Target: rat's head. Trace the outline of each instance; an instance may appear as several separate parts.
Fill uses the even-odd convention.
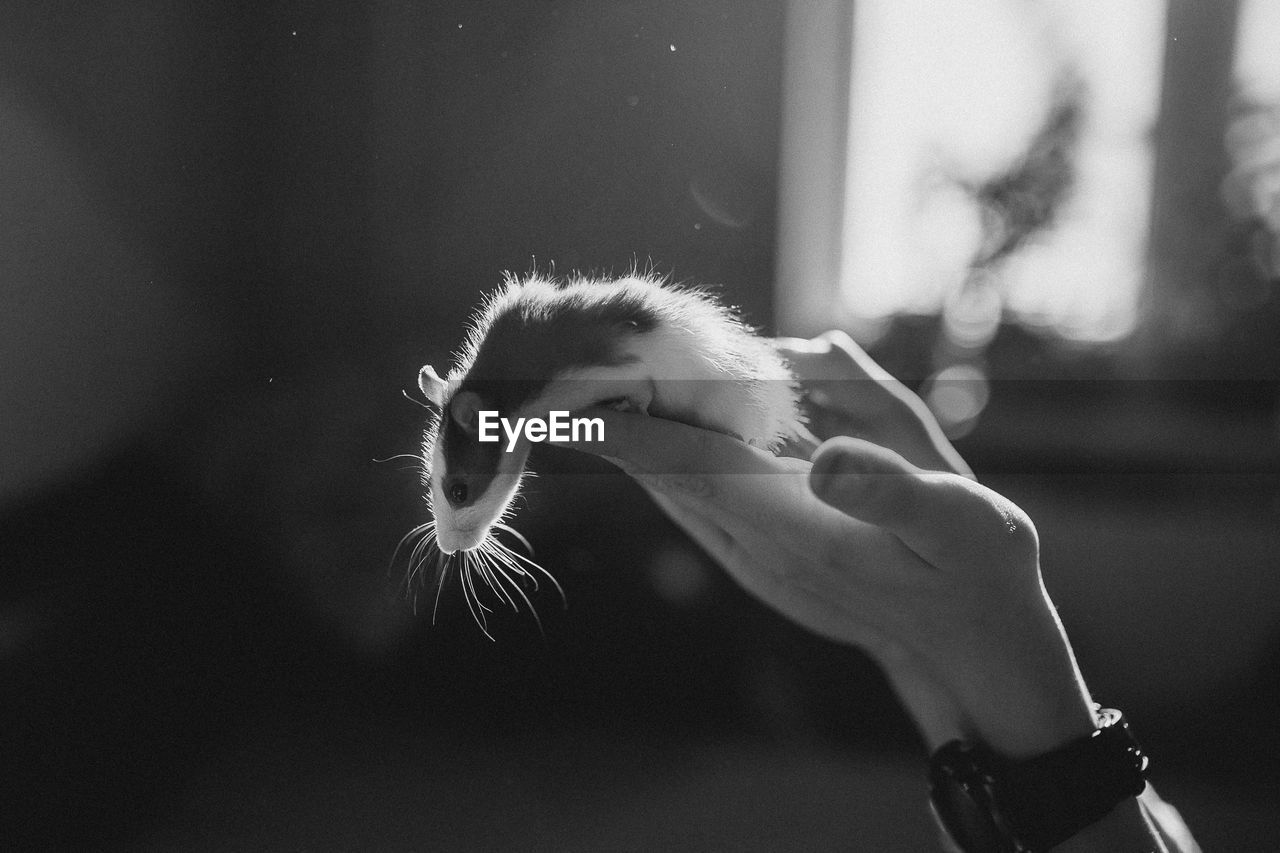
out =
[[[529,449],[527,441],[521,438],[509,452],[506,436],[500,435],[498,441],[479,441],[479,412],[486,410],[502,411],[475,391],[457,387],[448,397],[446,385],[428,365],[420,372],[419,385],[424,394],[440,410],[436,428],[428,431],[425,448],[429,477],[430,503],[436,524],[437,545],[446,554],[478,548],[487,540],[494,525],[506,515],[518,491]]]

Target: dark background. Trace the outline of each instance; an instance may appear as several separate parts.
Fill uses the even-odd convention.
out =
[[[510,270],[622,272],[634,265],[713,284],[755,324],[770,326],[784,6],[765,2],[379,2],[344,8],[282,2],[211,6],[144,1],[118,7],[12,2],[0,7],[0,577],[4,837],[17,846],[99,849],[923,849],[933,842],[923,790],[922,747],[866,659],[791,627],[737,590],[628,483],[591,459],[543,451],[518,524],[568,593],[536,597],[543,633],[527,613],[495,615],[490,643],[471,622],[456,585],[445,589],[435,625],[391,558],[400,536],[424,517],[415,470],[389,457],[417,450],[423,412],[401,396],[424,361],[444,367],[478,298]],[[1221,77],[1175,73],[1222,53],[1234,4],[1207,23],[1175,2],[1169,96],[1206,126],[1161,128],[1153,264],[1183,282],[1163,304],[1201,306],[1215,286],[1250,299],[1214,302],[1189,336],[1147,327],[1129,350],[1083,353],[1007,328],[989,353],[996,394],[979,428],[960,445],[985,480],[1023,504],[1041,528],[1046,576],[1098,699],[1127,709],[1155,758],[1155,780],[1211,849],[1271,849],[1276,831],[1280,501],[1277,455],[1277,294],[1246,263],[1247,234],[1227,220],[1215,196],[1226,159],[1187,148],[1222,136]],[[925,319],[902,322],[876,352],[897,374],[919,377],[938,330]]]

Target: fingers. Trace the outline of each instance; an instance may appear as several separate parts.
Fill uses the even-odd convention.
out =
[[[877,363],[848,335],[842,331],[832,330],[812,339],[782,338],[775,339],[776,348],[788,361],[799,378],[803,381],[892,380],[892,376]]]
[[[973,479],[973,472],[947,439],[928,408],[920,398],[881,367],[844,332],[831,331],[811,340],[778,339],[778,351],[788,359],[814,407],[810,417],[810,426],[819,436],[852,435],[895,450],[916,464],[929,470],[949,471]]]
[[[708,518],[696,508],[677,503],[664,494],[649,492],[655,503],[670,519],[696,542],[722,567],[735,565],[743,561],[742,545],[737,538],[719,524]]]
[[[1011,502],[996,493],[958,475],[923,471],[896,453],[858,439],[835,438],[822,445],[814,455],[809,485],[818,498],[852,517],[887,530],[934,567],[971,565],[982,570],[993,560],[1014,562],[1037,559],[1038,545],[1034,528],[1025,514]]]
[[[590,442],[569,442],[562,445],[607,458],[651,492],[667,495],[679,501],[696,502],[705,512],[721,516],[799,511],[801,500],[794,500],[792,508],[787,505],[788,499],[802,498],[807,491],[804,476],[778,476],[794,473],[797,465],[807,470],[807,463],[794,459],[780,459],[729,436],[658,417],[606,410],[590,409],[581,414],[588,417],[599,417],[603,423],[603,440]]]
[[[854,518],[896,531],[900,525],[898,520],[907,518],[915,512],[923,490],[916,477],[919,470],[896,454],[861,440],[837,437],[826,442],[815,453],[810,474],[810,487],[820,499]]]
[[[886,645],[884,638],[871,625],[863,611],[874,597],[855,591],[860,587],[859,572],[842,571],[832,574],[818,568],[813,557],[811,539],[798,547],[785,541],[789,537],[758,523],[752,524],[717,514],[714,518],[703,514],[704,507],[673,500],[666,496],[651,492],[654,501],[673,521],[687,533],[745,590],[792,621],[832,640],[858,645],[868,650],[878,650]]]
[[[798,379],[804,384],[811,400],[819,406],[828,407],[860,421],[886,420],[892,418],[931,418],[926,407],[912,412],[903,411],[904,404],[908,407],[919,399],[877,363],[844,332],[830,331],[812,340],[783,339],[777,349],[789,362]]]
[[[599,455],[618,465],[654,496],[664,496],[672,506],[699,513],[703,518],[733,536],[766,530],[779,540],[810,548],[818,535],[836,535],[836,529],[849,526],[849,519],[817,501],[808,487],[808,460],[774,456],[728,436],[657,417],[593,409],[579,414],[589,417],[599,416],[604,424],[604,441],[567,443],[568,447]]]
[[[821,442],[804,424],[798,425],[795,434],[784,444],[779,455],[805,460],[810,459]]]
[[[662,418],[603,409],[587,409],[574,415],[602,420],[603,434],[600,440],[556,443],[569,448],[601,456],[617,464],[629,474],[667,476],[749,473],[761,470],[762,457],[768,460],[771,456],[729,436]]]

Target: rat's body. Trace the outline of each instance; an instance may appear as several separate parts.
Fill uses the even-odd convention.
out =
[[[478,411],[496,411],[501,418],[546,418],[551,410],[573,412],[600,405],[646,413],[730,434],[758,447],[774,450],[795,432],[799,419],[794,379],[770,343],[752,334],[731,313],[703,293],[664,286],[652,279],[635,276],[617,280],[578,280],[563,284],[536,277],[512,279],[479,310],[454,370],[442,381],[428,365],[418,377],[423,394],[439,408],[439,416],[426,432],[424,448],[428,500],[433,510],[435,543],[444,555],[485,548],[493,528],[508,514],[522,478],[530,444],[523,436],[509,453],[506,441],[478,441]]]

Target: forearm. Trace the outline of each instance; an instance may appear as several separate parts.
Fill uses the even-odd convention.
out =
[[[931,751],[953,738],[980,742],[1008,759],[1024,760],[1056,749],[1091,733],[1097,726],[1090,695],[1076,667],[1070,645],[1053,610],[1052,603],[1045,594],[1039,616],[1018,627],[1026,641],[1018,647],[1025,656],[1004,657],[998,649],[976,645],[967,656],[953,645],[945,666],[919,655],[896,654],[883,661],[901,700],[914,719]],[[1142,853],[1190,853],[1200,850],[1176,810],[1162,801],[1148,784],[1141,796],[1124,800],[1103,817],[1053,849],[1055,853]],[[951,675],[958,671],[968,675],[957,682]]]
[[[999,614],[986,613],[965,598],[976,594],[967,588],[943,591],[927,604],[933,618],[882,632],[894,638],[868,650],[880,663],[931,750],[952,739],[978,741],[1009,759],[1018,760],[1045,753],[1091,733],[1096,727],[1092,701],[1054,607],[1034,570],[1030,581],[1018,580],[1024,591],[1013,595],[1010,582],[1001,591],[1009,597]]]
[[[1176,810],[1161,799],[1149,784],[1141,796],[1124,801],[1106,816],[1053,849],[1053,853],[1143,853],[1150,850],[1162,853],[1199,853],[1200,849]]]
[[[1123,802],[1100,820],[1092,824],[1053,849],[1053,853],[1146,853],[1150,851],[1165,853],[1169,850],[1161,841],[1147,817],[1146,811],[1136,797]]]
[[[903,546],[896,554],[866,547],[851,530],[845,537],[850,557],[833,559],[821,548],[798,565],[809,569],[794,585],[826,592],[811,601],[776,580],[778,560],[728,559],[746,585],[794,619],[828,636],[860,645],[877,659],[932,752],[954,740],[978,744],[1016,764],[1091,741],[1099,723],[1066,635],[1040,578],[1038,541],[1029,517],[1005,498],[979,486],[922,402],[868,357],[847,335],[834,331],[811,341],[781,341],[783,352],[804,382],[813,409],[809,425],[818,436],[852,436],[864,441],[837,438],[801,452],[813,462],[809,483],[816,497],[851,518],[891,533]],[[1131,797],[1057,847],[1055,851],[1167,851],[1185,853],[1199,850],[1179,816],[1147,786],[1140,797]],[[1078,816],[1084,821],[1141,784],[1137,779],[1112,779],[1115,789]],[[776,541],[783,526],[769,525],[770,536],[754,538],[753,554]],[[948,751],[934,767],[943,774],[964,768]],[[851,581],[846,588],[822,582],[843,572]],[[881,562],[892,569],[886,581],[874,571]],[[1045,794],[1049,806],[1071,798]]]
[[[1176,809],[1161,799],[1151,785],[1147,785],[1140,796],[1126,799],[1104,816],[1054,848],[1053,853],[1187,853],[1199,853],[1200,848]],[[955,698],[945,691],[935,691],[930,699],[928,682],[918,678],[904,678],[900,675],[891,679],[915,720],[931,750],[971,724],[964,722],[965,716]],[[1000,731],[999,725],[989,725],[987,730]],[[1053,739],[1046,736],[1045,744]]]

